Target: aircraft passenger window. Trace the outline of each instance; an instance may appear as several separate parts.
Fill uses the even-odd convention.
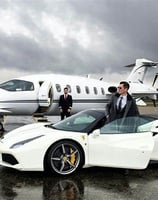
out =
[[[97,88],[96,87],[92,88],[94,89],[94,94],[98,94]]]
[[[80,86],[76,86],[77,93],[81,93],[81,89]]]
[[[56,88],[57,92],[61,92],[61,86],[58,84],[56,84]]]
[[[105,95],[105,91],[104,88],[101,88],[101,91],[102,95]]]
[[[4,83],[0,84],[0,88],[8,91],[30,91],[34,90],[34,86],[32,82],[21,80],[14,79],[9,81],[8,81]]]
[[[90,93],[89,90],[88,86],[85,86],[85,90],[88,95]]]
[[[68,89],[69,93],[71,93],[71,86],[70,85],[66,85],[66,86]]]

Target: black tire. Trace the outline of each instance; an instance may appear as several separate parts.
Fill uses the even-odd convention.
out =
[[[67,175],[71,174],[75,172],[80,168],[82,167],[83,163],[83,156],[82,152],[80,148],[75,142],[63,140],[57,143],[51,147],[47,155],[46,160],[47,165],[46,167],[48,172],[52,172],[59,175]]]

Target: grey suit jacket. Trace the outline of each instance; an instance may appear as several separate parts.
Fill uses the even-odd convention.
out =
[[[120,95],[117,93],[114,95],[113,95],[110,101],[106,106],[106,114],[108,122],[111,121],[115,120],[117,117],[117,101]],[[129,93],[127,95],[127,101],[125,109],[123,116],[123,117],[132,116],[138,116],[139,114],[139,112],[135,101]]]

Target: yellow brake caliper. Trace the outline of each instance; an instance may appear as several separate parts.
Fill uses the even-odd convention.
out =
[[[70,158],[70,162],[73,164],[74,164],[76,159],[75,154],[72,148],[70,148],[70,154],[71,154]]]

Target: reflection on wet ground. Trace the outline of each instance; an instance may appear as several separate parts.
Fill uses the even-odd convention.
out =
[[[157,200],[158,192],[158,164],[154,163],[144,170],[129,170],[129,174],[125,174],[123,169],[101,168],[96,167],[92,168],[83,169],[77,173],[73,175],[65,177],[58,176],[48,175],[42,172],[23,172],[4,167],[0,167],[0,199],[5,200],[93,200],[116,200],[114,199],[123,200]],[[34,122],[31,118],[27,117],[22,118],[20,117],[13,117],[15,118],[10,118],[6,121],[5,126],[6,133],[11,130],[23,125]]]
[[[7,200],[23,200],[27,199],[32,200],[79,200],[83,199],[88,200],[95,199],[100,200],[104,200],[106,199],[111,200],[115,199],[128,200],[136,199],[149,200],[147,199],[157,200],[158,190],[158,166],[151,166],[147,169],[142,171],[133,170],[129,171],[129,175],[125,175],[123,170],[107,168],[96,168],[84,169],[77,173],[73,175],[67,177],[63,177],[49,176],[43,173],[39,172],[21,172],[14,170],[6,168],[0,168],[0,199]]]

